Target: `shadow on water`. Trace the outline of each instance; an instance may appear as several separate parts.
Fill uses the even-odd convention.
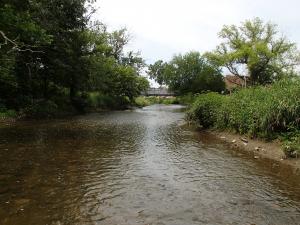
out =
[[[0,224],[49,224],[53,225],[68,224],[98,224],[111,225],[158,224],[162,225],[203,224],[219,225],[241,224],[300,225],[300,179],[292,174],[287,168],[280,167],[267,160],[254,160],[251,156],[232,150],[208,134],[195,132],[184,126],[184,115],[180,106],[169,106],[155,105],[137,110],[86,115],[66,120],[21,122],[13,126],[0,128]]]

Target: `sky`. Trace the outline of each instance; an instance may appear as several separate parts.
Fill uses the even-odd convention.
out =
[[[141,55],[145,59],[147,63],[152,63],[160,59],[165,60],[169,60],[174,54],[183,53],[190,51],[199,51],[203,53],[214,49],[221,41],[217,35],[224,25],[229,25],[233,24],[238,25],[243,21],[259,17],[265,21],[277,24],[279,31],[285,35],[290,41],[295,42],[300,46],[300,0],[195,0],[98,0],[96,4],[98,10],[95,17],[106,24],[112,30],[126,27],[129,31],[131,35],[131,41],[127,49],[137,51],[141,51]]]

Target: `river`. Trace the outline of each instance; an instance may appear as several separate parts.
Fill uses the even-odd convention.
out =
[[[208,134],[197,132],[184,124],[184,114],[180,106],[153,105],[145,108],[130,111],[110,112],[85,115],[70,119],[45,121],[25,121],[0,128],[0,225],[59,225],[72,224],[127,225],[197,225],[201,224],[216,225],[300,225],[300,178],[294,175],[287,169],[283,169],[271,161],[253,159],[253,156],[231,149]]]

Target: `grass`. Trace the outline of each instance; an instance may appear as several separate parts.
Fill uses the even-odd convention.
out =
[[[282,80],[270,86],[264,87],[260,86],[243,89],[234,93],[230,96],[226,96],[215,93],[210,93],[199,95],[194,102],[187,114],[187,119],[196,121],[201,126],[206,128],[214,127],[220,129],[228,129],[236,132],[240,134],[246,134],[252,137],[259,137],[268,140],[279,138],[284,142],[284,150],[287,155],[292,157],[300,153],[300,79]]]

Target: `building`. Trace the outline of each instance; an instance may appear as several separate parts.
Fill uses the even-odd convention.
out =
[[[249,82],[249,78],[247,77],[244,78],[246,79],[243,79],[237,76],[233,75],[228,75],[226,76],[225,76],[224,80],[226,89],[231,93],[234,90],[240,88],[246,87],[248,82]]]

